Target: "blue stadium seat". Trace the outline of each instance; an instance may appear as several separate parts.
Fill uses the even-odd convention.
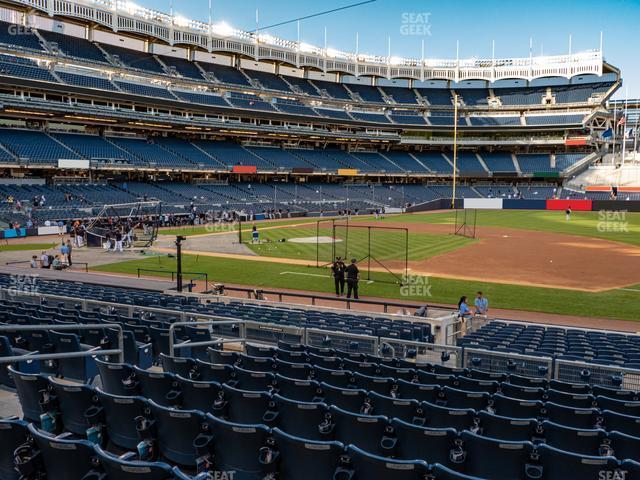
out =
[[[224,384],[222,388],[224,401],[216,412],[216,416],[221,416],[231,422],[238,423],[271,425],[277,420],[277,414],[272,396],[266,392],[252,392],[234,388]]]
[[[46,391],[49,385],[48,377],[40,374],[28,374],[19,372],[8,366],[9,375],[11,375],[15,383],[17,393],[23,414],[24,420],[39,425],[40,423],[40,415],[43,413],[41,407],[41,392]]]
[[[335,441],[314,441],[293,436],[275,427],[273,434],[276,446],[279,452],[279,471],[282,476],[283,480],[292,480],[302,478],[309,480],[325,480],[334,478],[335,473],[341,468],[341,460],[344,450],[343,444]]]
[[[235,377],[235,371],[233,366],[222,364],[214,364],[198,360],[196,361],[197,371],[197,379],[201,381],[214,381],[222,384],[232,382]]]
[[[234,369],[235,371],[235,379],[237,383],[234,386],[242,390],[260,392],[270,392],[275,384],[275,377],[274,373],[262,371],[253,371],[244,369],[236,366]]]
[[[450,465],[451,461],[451,453],[455,446],[455,441],[457,437],[457,433],[455,429],[449,428],[429,428],[411,424],[398,419],[392,419],[391,423],[397,440],[394,457],[399,459],[408,460],[420,459],[430,463],[439,463],[445,465]]]
[[[140,391],[142,395],[158,404],[168,407],[178,405],[180,401],[180,394],[176,380],[175,375],[169,373],[154,371],[143,370],[134,365],[134,371],[137,379],[140,385]]]
[[[213,448],[213,466],[215,471],[222,472],[229,472],[234,471],[236,478],[243,480],[261,480],[276,468],[266,460],[262,449],[267,447],[270,431],[265,425],[240,424],[229,422],[208,414],[206,418],[210,433],[213,438],[212,444]]]
[[[106,478],[110,480],[165,480],[184,479],[191,478],[186,476],[166,463],[158,462],[148,462],[140,461],[130,457],[135,457],[133,453],[129,453],[119,457],[111,453],[104,450],[98,446],[95,446],[95,451],[101,467],[106,474]]]
[[[439,394],[441,390],[439,385],[427,385],[418,383],[408,382],[404,380],[398,380],[396,383],[396,395],[405,399],[414,399],[420,402],[426,402],[433,403],[437,402],[439,398]]]
[[[302,402],[288,399],[276,394],[274,398],[278,413],[277,426],[284,431],[298,437],[313,440],[330,440],[329,432],[325,432],[320,428],[327,420],[327,406],[323,403],[316,403]]]
[[[613,451],[612,456],[614,456],[620,460],[632,460],[636,462],[640,462],[640,437],[632,436],[620,432],[615,431],[608,433],[608,438],[610,442],[609,445]]]
[[[366,390],[351,388],[340,388],[324,383],[320,384],[322,390],[324,401],[327,405],[333,405],[341,409],[354,413],[363,413],[363,410],[368,394]]]
[[[59,408],[60,418],[63,427],[65,431],[70,432],[81,437],[85,437],[89,426],[85,413],[88,409],[94,406],[98,406],[98,398],[94,388],[86,385],[63,383],[50,377],[49,380],[50,386],[56,399],[56,407]]]
[[[111,363],[96,359],[95,362],[99,373],[101,384],[101,389],[105,392],[116,395],[134,395],[138,393],[139,389],[139,385],[134,374],[133,366],[128,364]]]
[[[620,414],[638,417],[640,417],[640,401],[629,401],[599,396],[597,399],[598,408],[615,412]]]
[[[425,424],[420,404],[417,400],[409,399],[402,399],[381,395],[375,392],[369,392],[369,399],[373,414],[385,416],[391,419],[396,418],[412,424],[419,425]]]
[[[425,426],[433,428],[453,428],[459,431],[471,428],[475,425],[475,414],[474,410],[468,409],[456,409],[444,407],[433,404],[424,401],[421,405],[425,419]]]
[[[440,464],[435,464],[432,469],[432,473],[434,480],[485,480],[478,477],[466,475],[455,471],[448,468]]]
[[[360,415],[342,410],[332,405],[329,409],[333,425],[334,439],[346,445],[353,444],[369,452],[385,456],[391,455],[395,447],[396,439],[391,436],[392,432],[389,425],[387,417],[381,416]]]
[[[467,391],[445,386],[442,391],[447,406],[451,408],[482,410],[486,408],[490,400],[490,395],[486,392]]]
[[[587,429],[594,428],[597,424],[599,413],[597,409],[587,409],[567,407],[549,402],[545,403],[546,416],[549,421],[562,425],[580,429]]]
[[[498,480],[507,480],[525,477],[525,467],[529,461],[533,450],[533,444],[529,442],[515,442],[485,438],[468,431],[461,433],[460,437],[463,443],[462,447],[465,452],[463,466],[464,474]]]
[[[496,414],[504,417],[521,418],[538,418],[544,405],[541,401],[521,400],[504,396],[504,395],[497,394],[492,397],[493,402],[492,406]]]
[[[607,431],[618,431],[633,436],[640,437],[640,417],[636,417],[617,413],[609,410],[604,410],[602,414],[604,425]]]
[[[542,471],[536,473],[536,478],[542,478],[545,480],[565,480],[569,478],[584,479],[595,478],[616,478],[615,475],[619,468],[619,464],[615,458],[608,456],[597,457],[591,456],[585,456],[562,451],[547,445],[539,445],[536,450],[539,455],[539,460]]]
[[[89,356],[78,358],[56,359],[58,374],[65,378],[90,383],[97,374],[97,370],[94,359]],[[97,350],[100,348],[81,344],[78,335],[71,333],[66,333],[51,331],[50,336],[55,353],[67,353],[86,352],[92,350]]]
[[[392,478],[395,480],[422,480],[427,478],[428,470],[428,465],[425,461],[413,460],[408,461],[402,460],[394,460],[371,454],[355,446],[351,445],[346,448],[351,460],[355,480],[387,480]]]
[[[516,418],[505,417],[492,414],[486,411],[479,411],[478,416],[482,435],[486,437],[502,440],[513,441],[531,441],[536,434],[538,423],[536,419]]]
[[[546,443],[558,449],[584,455],[598,456],[602,453],[601,448],[605,445],[606,433],[603,429],[577,429],[545,421],[541,425]]]
[[[176,379],[181,395],[181,407],[190,410],[199,410],[206,413],[215,412],[214,404],[219,398],[222,388],[221,384],[213,381],[197,381],[182,377],[177,374]]]
[[[0,477],[4,480],[19,480],[20,474],[14,469],[14,451],[19,447],[27,442],[29,434],[28,428],[28,422],[12,418],[0,419],[0,436],[2,440],[0,443]]]
[[[351,371],[345,370],[334,370],[315,366],[314,369],[315,376],[317,380],[338,388],[347,388],[354,387],[354,377]]]
[[[293,400],[308,402],[322,401],[323,393],[319,383],[313,380],[307,380],[291,379],[278,374],[275,377],[275,386],[277,393],[283,397]]]
[[[195,361],[191,358],[180,357],[165,355],[164,353],[160,353],[159,358],[163,371],[176,375],[180,375],[185,378],[190,378],[191,375],[195,367]]]
[[[169,462],[188,467],[195,467],[197,456],[194,441],[200,435],[206,436],[209,432],[205,414],[195,410],[179,410],[164,407],[150,400],[151,413],[155,422],[155,438],[158,450],[161,456]]]
[[[61,438],[57,438],[37,429],[34,425],[30,424],[28,427],[30,435],[33,439],[42,459],[47,478],[56,478],[74,480],[82,480],[86,475],[95,470],[95,459],[96,455],[93,444],[85,440],[70,440]]]
[[[135,450],[140,440],[136,427],[136,418],[140,417],[149,418],[151,417],[150,407],[146,399],[139,396],[123,396],[110,394],[97,389],[96,393],[102,408],[104,427],[109,444],[113,445],[121,449],[130,450]]]

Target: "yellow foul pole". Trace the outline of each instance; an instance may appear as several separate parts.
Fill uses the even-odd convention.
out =
[[[457,173],[457,143],[458,121],[458,96],[456,93],[454,96],[454,127],[453,150],[453,175],[452,188],[451,209],[455,208],[456,189]]]

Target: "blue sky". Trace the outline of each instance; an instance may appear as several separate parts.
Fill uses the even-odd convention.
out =
[[[456,40],[460,42],[460,57],[491,57],[492,41],[496,43],[496,57],[526,57],[529,53],[529,38],[533,38],[533,53],[560,54],[568,52],[571,33],[573,51],[597,48],[603,31],[605,59],[622,70],[624,85],[616,97],[624,98],[627,87],[630,98],[640,98],[640,64],[637,51],[638,23],[640,16],[640,0],[610,0],[606,1],[580,0],[530,0],[525,2],[509,0],[438,0],[378,0],[370,4],[301,22],[301,41],[320,46],[324,45],[324,30],[326,25],[329,48],[355,52],[357,31],[359,35],[360,52],[386,55],[390,36],[392,55],[420,58],[421,44],[425,39],[427,57],[456,58]],[[289,0],[213,0],[213,23],[224,21],[235,28],[255,29],[255,10],[259,9],[259,22],[264,26],[354,3],[359,0],[325,0],[321,3]],[[174,12],[189,18],[208,21],[208,0],[173,0]],[[297,27],[294,23],[269,30],[271,34],[294,40],[297,36]],[[137,4],[168,12],[171,0],[137,0]],[[403,34],[403,29],[416,29],[411,35]],[[428,13],[428,27],[423,27],[425,18]],[[407,22],[418,27],[403,27]]]

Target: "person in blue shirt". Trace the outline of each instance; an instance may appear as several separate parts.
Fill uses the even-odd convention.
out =
[[[462,296],[459,301],[458,304],[459,314],[458,314],[460,318],[464,319],[473,315],[467,304],[467,298],[466,296]]]
[[[252,243],[259,243],[259,233],[256,225],[253,225],[252,230]]]
[[[474,302],[475,308],[475,315],[488,315],[488,298],[484,297],[482,291],[478,291],[476,298]]]

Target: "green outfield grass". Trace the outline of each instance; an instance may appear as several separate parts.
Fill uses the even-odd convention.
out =
[[[166,228],[162,228],[158,231],[160,235],[179,235],[188,236],[208,234],[224,232],[231,232],[238,231],[238,223],[218,225],[213,223],[208,225],[195,225],[197,226],[186,225],[178,227]],[[301,217],[300,218],[280,220],[263,220],[255,222],[242,222],[242,232],[250,232],[254,223],[258,225],[260,228],[271,227],[278,225],[291,225],[303,223],[315,223],[318,219]]]
[[[22,244],[17,243],[15,244],[10,243],[7,245],[0,245],[0,252],[5,251],[22,251],[47,250],[55,247],[59,245],[56,243],[44,243]]]
[[[573,212],[570,221],[566,221],[564,211],[512,210],[477,210],[477,226],[501,227],[569,234],[603,239],[636,245],[640,245],[640,213],[627,213],[623,216],[612,214],[608,217],[606,213],[594,212]],[[455,224],[455,212],[439,212],[419,214],[391,216],[387,216],[382,222],[394,222],[432,224]],[[351,220],[356,222],[365,220],[356,218]],[[614,231],[622,230],[626,225],[627,231]]]
[[[493,283],[435,278],[421,279],[417,281],[428,281],[430,296],[425,296],[423,289],[401,289],[397,284],[361,282],[361,295],[424,302],[455,304],[462,294],[472,296],[476,290],[483,290],[490,300],[492,307],[519,310],[614,319],[639,320],[637,306],[640,301],[640,285],[623,290],[619,289],[598,293],[592,293],[548,288],[528,287]],[[327,269],[277,263],[185,255],[182,266],[185,271],[208,273],[210,281],[251,285],[267,288],[285,288],[328,293],[332,293],[333,284]],[[136,274],[138,268],[175,270],[175,259],[167,256],[128,261],[95,267],[91,270]],[[159,273],[155,276],[170,276]],[[394,280],[390,275],[386,280]]]
[[[259,229],[261,243],[255,244],[247,243],[248,247],[260,256],[303,259],[313,261],[318,259],[321,264],[331,263],[335,246],[335,255],[348,259],[354,257],[359,259],[371,252],[371,256],[381,261],[388,260],[404,261],[406,253],[409,260],[422,260],[466,245],[474,241],[460,236],[416,233],[409,233],[407,249],[407,234],[401,230],[373,229],[351,227],[347,233],[346,228],[337,227],[334,232],[329,223],[322,223],[321,226],[296,227],[268,230]],[[311,243],[294,243],[290,239],[312,239],[317,236],[329,239],[335,235],[336,242],[321,243],[317,245],[315,241]],[[249,241],[251,234],[245,234],[245,242]]]

